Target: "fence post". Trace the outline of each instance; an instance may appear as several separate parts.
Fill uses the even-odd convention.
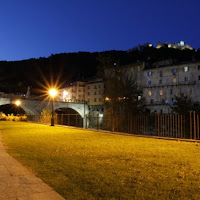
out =
[[[197,113],[197,139],[199,139],[199,115]]]
[[[157,123],[156,116],[157,118],[157,113],[155,111],[155,137],[157,134]]]
[[[78,114],[76,114],[76,127],[78,127]]]
[[[194,138],[196,141],[196,116],[195,111],[193,111],[194,123]]]
[[[97,131],[99,128],[99,113],[97,113]]]
[[[158,115],[158,137],[160,135],[159,130],[159,112]]]
[[[68,114],[68,126],[70,126],[70,114]]]
[[[85,127],[87,130],[87,114],[85,114]]]
[[[190,111],[190,139],[192,139],[192,111]]]

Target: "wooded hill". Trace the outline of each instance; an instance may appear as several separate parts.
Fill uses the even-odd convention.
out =
[[[118,66],[130,64],[139,61],[145,61],[150,64],[154,62],[163,60],[168,59],[175,59],[179,62],[188,61],[200,60],[200,50],[197,51],[193,50],[183,50],[168,48],[163,48],[157,49],[153,47],[145,47],[141,50],[134,49],[127,51],[114,51],[96,52],[92,53],[88,52],[68,53],[56,54],[51,56],[47,58],[42,57],[38,59],[31,59],[19,61],[0,61],[0,91],[8,93],[25,93],[28,86],[31,86],[33,92],[35,92],[37,88],[41,88],[41,84],[46,86],[46,81],[50,83],[51,82],[59,81],[59,83],[64,83],[68,81],[77,80],[82,80],[89,77],[96,75],[98,67],[104,67],[104,65],[114,66],[113,64],[116,62]],[[107,64],[104,62],[106,57]]]

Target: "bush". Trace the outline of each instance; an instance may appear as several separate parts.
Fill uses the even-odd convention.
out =
[[[16,116],[12,114],[9,114],[7,115],[1,112],[0,115],[0,120],[3,121],[27,121],[27,116],[25,115],[22,116],[18,115]]]

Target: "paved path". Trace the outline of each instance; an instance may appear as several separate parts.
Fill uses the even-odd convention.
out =
[[[47,185],[40,179],[31,173],[24,167],[7,153],[6,152],[4,147],[2,143],[2,139],[0,134],[0,200],[64,200],[64,199],[50,187]]]

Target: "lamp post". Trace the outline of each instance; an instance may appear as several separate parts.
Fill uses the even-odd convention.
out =
[[[54,97],[56,96],[57,92],[57,90],[53,88],[49,90],[49,95],[51,96],[52,100],[52,111],[51,122],[51,126],[54,126]]]
[[[16,100],[15,103],[15,104],[17,107],[17,116],[18,114],[18,108],[21,103],[21,101],[20,100]]]

